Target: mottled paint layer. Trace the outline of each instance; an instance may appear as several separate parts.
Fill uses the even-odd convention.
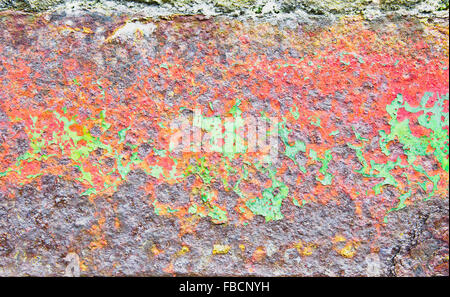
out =
[[[351,202],[355,225],[373,230],[370,236],[361,238],[355,228],[327,230],[325,237],[337,256],[352,260],[362,245],[377,253],[393,214],[435,199],[448,201],[449,90],[448,28],[424,24],[411,20],[379,25],[366,23],[361,18],[343,18],[333,25],[280,28],[271,25],[217,18],[180,17],[158,20],[86,15],[77,17],[14,15],[3,13],[0,17],[0,132],[0,199],[14,202],[28,186],[43,192],[49,178],[73,184],[75,199],[86,201],[95,214],[95,220],[85,226],[86,244],[66,243],[64,249],[87,253],[84,262],[93,261],[92,251],[106,251],[120,232],[139,232],[129,228],[127,204],[118,194],[138,175],[141,180],[136,199],[156,216],[171,218],[179,227],[176,232],[181,240],[187,235],[198,233],[198,225],[207,222],[222,228],[251,229],[287,220],[302,230],[297,223],[309,219],[297,216],[297,208],[338,206]],[[280,148],[277,160],[273,162],[266,153],[241,151],[225,154],[218,149],[212,152],[173,152],[169,144],[170,136],[180,131],[170,125],[181,114],[192,118],[195,109],[201,109],[203,124],[217,116],[233,118],[236,124],[250,115],[278,118]],[[325,245],[321,235],[314,240],[285,242],[284,254],[290,247],[306,258]],[[271,252],[271,245],[256,246],[246,262],[248,273]],[[447,247],[443,260],[430,266],[431,274],[448,272],[448,232],[440,244]],[[231,248],[227,243],[216,242],[210,246],[213,255],[226,256]],[[183,243],[172,259],[191,254],[188,243]],[[165,252],[154,244],[147,248],[152,257]],[[172,260],[159,272],[177,273]],[[59,230],[49,228],[44,238],[54,238]],[[3,230],[5,248],[13,234]],[[102,270],[102,274],[114,273],[114,265]],[[81,270],[95,269],[84,263]],[[146,273],[131,269],[127,274]],[[194,268],[185,273],[202,273]],[[134,201],[131,209],[140,210]]]

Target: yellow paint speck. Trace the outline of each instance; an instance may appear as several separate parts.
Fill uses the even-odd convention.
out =
[[[231,248],[231,246],[227,245],[222,245],[218,244],[213,246],[213,250],[212,253],[215,254],[227,254]]]
[[[301,256],[308,256],[312,255],[314,251],[317,247],[318,246],[312,243],[303,243],[300,239],[299,242],[294,245]]]

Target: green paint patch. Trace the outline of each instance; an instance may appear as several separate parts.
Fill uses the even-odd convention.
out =
[[[336,131],[331,131],[333,132],[329,133],[329,136],[334,136],[339,135],[340,131],[338,130],[334,130]]]
[[[395,161],[387,161],[384,163],[378,163],[373,160],[367,161],[364,156],[364,149],[368,141],[368,139],[362,137],[355,131],[356,138],[364,143],[359,146],[348,144],[355,151],[362,168],[355,171],[366,177],[377,178],[381,178],[384,180],[373,187],[375,194],[380,194],[383,186],[389,185],[395,187],[399,186],[398,182],[391,172],[393,170],[397,168],[404,169],[412,169],[426,177],[433,185],[431,192],[428,191],[427,182],[418,182],[418,186],[428,193],[426,200],[430,199],[435,193],[438,187],[438,183],[440,179],[440,175],[433,175],[425,170],[422,165],[418,165],[414,162],[421,156],[429,156],[434,155],[436,160],[447,173],[449,170],[448,147],[449,141],[448,129],[449,123],[449,113],[444,111],[444,104],[448,104],[449,98],[449,94],[442,95],[436,94],[436,101],[430,106],[429,102],[434,94],[427,92],[422,98],[418,107],[412,107],[405,101],[400,93],[392,103],[386,106],[386,110],[390,117],[389,123],[390,127],[389,133],[383,130],[379,131],[380,138],[379,145],[382,152],[387,156],[392,155],[387,146],[393,141],[397,141],[403,146],[403,152],[407,157],[408,164],[403,165],[399,156]],[[411,130],[409,117],[399,122],[398,117],[398,113],[401,108],[414,115],[418,115],[417,119],[417,123],[424,128],[422,131],[427,131],[428,135],[415,136]],[[405,207],[405,200],[412,196],[412,187],[416,186],[411,181],[406,173],[404,173],[410,190],[400,196],[398,205],[389,211],[399,210]]]
[[[267,188],[262,191],[262,196],[251,199],[246,202],[246,206],[256,215],[261,215],[265,217],[266,221],[279,220],[283,218],[283,214],[281,212],[281,206],[283,201],[287,196],[289,192],[289,188],[282,182],[276,179],[276,171],[271,169],[270,167],[265,168],[261,166],[258,166],[261,171],[268,174],[272,181],[271,187]]]
[[[319,170],[319,172],[325,177],[321,178],[316,177],[316,179],[324,185],[331,185],[332,181],[333,175],[327,172],[329,164],[332,159],[333,158],[330,150],[327,150],[325,153],[324,158],[322,159],[319,158],[319,161],[322,162],[322,166]]]
[[[319,171],[323,176],[323,178],[316,177],[316,180],[320,182],[321,184],[326,185],[331,185],[333,176],[331,173],[327,172],[329,164],[333,157],[332,158],[331,150],[327,150],[324,154],[324,158],[319,158],[317,152],[316,153],[313,149],[309,149],[309,157],[313,160],[322,163],[322,165]]]
[[[228,220],[227,216],[227,212],[218,207],[219,206],[214,205],[210,211],[209,210],[208,216],[211,217],[213,223],[218,224],[222,224],[227,222]]]
[[[321,121],[320,117],[316,116],[312,117],[314,116],[312,116],[308,118],[310,120],[310,124],[317,127],[321,127]]]
[[[278,133],[285,147],[284,155],[285,155],[295,163],[302,172],[306,173],[306,169],[298,163],[296,159],[296,155],[300,152],[306,153],[306,144],[302,141],[299,140],[295,141],[295,143],[291,145],[289,141],[289,135],[291,131],[286,127],[286,119],[283,118],[283,121],[279,123],[278,128]]]

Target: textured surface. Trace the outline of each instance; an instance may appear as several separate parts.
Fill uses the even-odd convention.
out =
[[[60,7],[68,8],[81,6],[86,8],[105,7],[110,7],[120,4],[131,8],[144,9],[150,4],[153,14],[169,13],[174,14],[191,14],[196,13],[207,14],[226,14],[236,16],[240,15],[262,17],[269,15],[284,13],[293,13],[299,16],[309,15],[334,15],[363,14],[367,16],[379,16],[391,12],[398,15],[411,15],[434,16],[438,15],[446,16],[439,11],[448,10],[449,0],[129,0],[119,1],[69,0],[0,0],[0,9],[9,8],[28,11],[43,11]],[[146,5],[136,5],[142,3]]]
[[[69,14],[58,11],[36,15],[7,11],[0,14],[0,275],[63,275],[71,252],[78,256],[81,275],[256,275],[415,276],[448,275],[448,89],[448,24],[410,18],[367,21],[361,17],[323,18],[311,19],[306,23],[290,18],[273,23],[238,20],[224,17],[186,16],[151,18],[129,13],[111,15],[95,12]],[[249,144],[237,137],[234,129],[210,136],[222,139],[206,151],[178,152],[170,146],[170,137],[181,129],[172,125],[181,116],[187,116],[197,131],[210,132],[214,117],[233,119],[235,128],[252,116],[277,120],[279,150],[273,159],[264,149],[254,152],[237,149]],[[222,150],[231,137],[233,151]]]

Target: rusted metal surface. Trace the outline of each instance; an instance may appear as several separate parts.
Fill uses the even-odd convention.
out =
[[[406,19],[369,22],[359,17],[345,17],[333,22],[300,23],[293,21],[280,25],[218,17],[180,16],[152,19],[137,15],[106,15],[89,12],[73,15],[50,13],[34,15],[2,11],[0,17],[0,275],[64,275],[68,262],[76,261],[81,275],[252,275],[414,276],[448,275],[448,27]],[[248,139],[239,139],[238,126],[254,118],[274,123],[265,135],[275,133],[278,146],[274,156],[268,143],[250,152]],[[178,120],[186,117],[191,129],[218,141],[207,147],[178,151],[171,147],[171,136],[181,131]],[[213,119],[219,119],[220,129],[211,129]],[[225,122],[231,119],[235,128],[228,129]]]

